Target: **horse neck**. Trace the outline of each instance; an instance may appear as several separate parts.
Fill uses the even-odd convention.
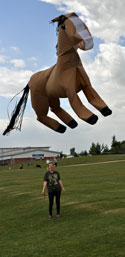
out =
[[[69,39],[65,32],[61,29],[59,27],[58,40],[58,56],[61,56],[68,52],[72,49],[73,49],[72,43]]]
[[[66,65],[66,67],[71,65],[76,66],[79,64],[80,60],[79,56],[77,52],[74,48],[71,41],[69,39],[67,35],[61,30],[63,29],[59,30],[58,41],[58,56],[57,65],[61,65],[62,66]]]
[[[58,55],[57,64],[58,68],[60,65],[60,67],[69,68],[74,66],[75,67],[81,64],[81,61],[79,56],[76,50],[73,47],[64,51],[62,51],[62,53]]]

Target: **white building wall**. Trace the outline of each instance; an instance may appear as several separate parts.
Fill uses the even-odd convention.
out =
[[[50,157],[55,157],[60,155],[60,152],[52,151],[49,150],[50,147],[43,147],[45,148],[39,147],[28,147],[24,148],[18,147],[20,148],[16,147],[18,148],[0,148],[0,160],[13,159],[30,158],[35,158],[34,154],[40,154],[41,156],[41,158],[43,154],[45,158]]]
[[[32,155],[37,154],[41,154],[41,158],[43,154],[45,158],[46,157],[55,157],[60,154],[59,152],[47,151],[31,151],[33,152],[29,152],[21,154],[15,156],[15,158],[36,158]]]

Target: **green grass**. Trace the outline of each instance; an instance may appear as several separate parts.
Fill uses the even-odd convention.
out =
[[[74,164],[74,165],[79,164],[81,164],[96,163],[110,161],[121,160],[125,160],[125,154],[120,154],[116,155],[104,155],[88,156],[83,156],[69,159],[67,158],[62,159],[58,158],[58,165],[61,166],[66,166]],[[46,160],[42,161],[36,160],[38,161],[32,161],[32,165],[29,167],[28,168],[27,163],[24,163],[24,167],[27,169],[31,169],[29,170],[36,168],[36,164],[40,164],[44,170],[45,167],[46,169]],[[8,170],[9,166],[10,166],[12,165],[6,165],[4,166],[0,166],[0,171],[3,170]],[[20,165],[17,163],[13,165],[12,166],[13,170],[14,169],[18,169]],[[51,159],[52,161],[54,160],[52,159]]]
[[[71,164],[71,160],[60,160],[57,170],[60,172],[63,183],[67,192],[61,196],[61,219],[55,219],[55,204],[54,207],[54,216],[53,220],[48,220],[48,201],[47,192],[45,197],[41,197],[41,193],[43,176],[46,171],[45,163],[42,169],[35,168],[35,164],[22,170],[17,169],[15,165],[11,170],[1,170],[0,173],[0,257],[125,257],[125,229],[124,231],[125,220],[125,162],[121,162],[102,164],[97,164],[85,166],[63,167],[63,161],[65,165]],[[101,160],[91,157],[93,162],[108,161],[105,157]],[[75,163],[77,158],[72,159],[72,164]],[[84,156],[83,163],[87,161]],[[118,159],[117,155],[115,158]]]

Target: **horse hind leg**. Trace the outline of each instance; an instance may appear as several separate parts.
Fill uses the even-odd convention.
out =
[[[97,110],[101,112],[102,115],[106,117],[107,116],[112,114],[112,112],[107,105],[96,91],[92,86],[89,78],[86,72],[83,67],[79,67],[78,70],[78,71],[77,75],[80,82],[81,88],[83,91],[89,103],[94,106]]]
[[[107,116],[112,114],[112,112],[107,105],[96,91],[92,86],[88,76],[85,71],[83,67],[82,68],[81,70],[80,68],[81,73],[80,71],[79,76],[81,87],[81,88],[83,91],[89,103],[94,106],[97,110],[101,112],[102,115],[106,117]]]
[[[54,119],[48,116],[47,115],[49,108],[48,98],[46,96],[42,96],[38,94],[36,95],[31,92],[31,98],[32,106],[35,111],[37,116],[37,120],[53,130],[60,133],[64,133],[66,129],[66,127]]]
[[[92,104],[96,109],[100,111],[102,115],[106,117],[107,116],[111,115],[112,113],[112,112],[103,100],[95,90],[92,86],[85,86],[87,87],[83,88],[83,91],[90,104]]]
[[[64,109],[60,107],[60,101],[61,100],[57,99],[52,100],[51,98],[50,103],[51,111],[59,118],[68,126],[73,129],[74,128],[78,125],[76,121],[72,118],[73,117],[69,115]]]
[[[83,105],[79,97],[75,91],[74,93],[72,92],[67,90],[67,96],[69,100],[70,104],[74,111],[78,116],[79,118],[92,125],[93,125],[97,122],[98,118],[97,115],[94,114],[88,109]]]

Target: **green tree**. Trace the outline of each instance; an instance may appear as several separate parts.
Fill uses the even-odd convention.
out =
[[[76,155],[75,148],[76,147],[74,147],[70,149],[70,155],[75,156]]]
[[[106,154],[110,153],[110,151],[107,145],[102,144],[101,151],[102,154]]]
[[[113,135],[112,139],[111,148],[118,146],[117,145],[117,141],[115,135]]]
[[[95,143],[92,143],[91,148],[90,146],[89,154],[94,155],[96,155],[96,147]]]
[[[85,151],[81,151],[79,155],[82,156],[87,156],[88,154],[86,150]]]
[[[121,144],[121,151],[124,155],[125,153],[125,141],[122,141]]]
[[[98,142],[96,145],[96,153],[97,155],[101,154],[101,146]]]
[[[111,149],[111,153],[116,154],[122,153],[121,152],[121,142],[118,142],[116,139],[115,134],[112,138]]]
[[[101,146],[98,142],[97,144],[93,143],[92,144],[90,148],[89,153],[89,154],[94,155],[100,155],[101,153]]]

